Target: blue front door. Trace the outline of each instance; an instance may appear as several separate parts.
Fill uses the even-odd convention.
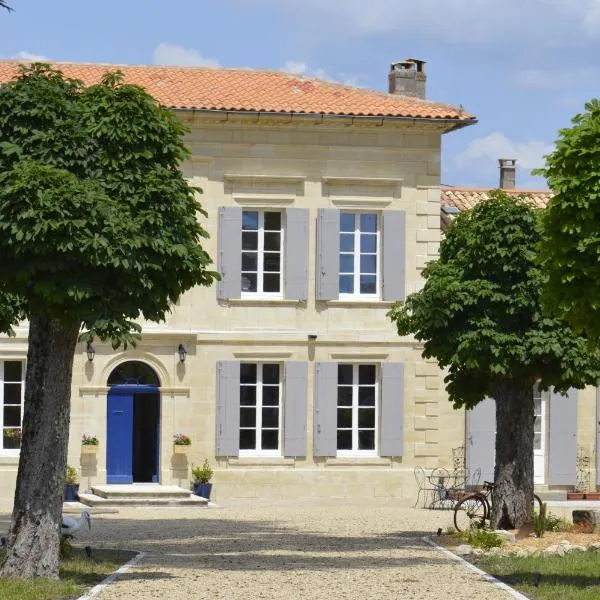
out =
[[[108,395],[107,418],[107,483],[133,483],[132,463],[133,441],[133,393],[118,392],[111,390]]]

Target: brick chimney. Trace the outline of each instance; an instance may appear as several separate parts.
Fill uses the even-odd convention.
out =
[[[516,185],[516,159],[499,159],[500,174],[500,178],[499,187],[502,189],[515,189]]]
[[[426,84],[425,61],[417,59],[407,59],[404,61],[392,63],[388,77],[389,83],[389,93],[392,94],[408,96],[425,99],[426,95]]]

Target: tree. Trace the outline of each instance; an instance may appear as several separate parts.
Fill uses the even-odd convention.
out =
[[[198,213],[205,215],[179,169],[181,161],[189,155],[182,138],[186,129],[170,111],[158,105],[141,87],[124,84],[120,74],[106,74],[100,84],[85,88],[81,82],[67,79],[49,65],[35,64],[22,70],[17,79],[0,87],[0,293],[0,324],[6,332],[22,315],[29,319],[29,332],[22,445],[7,553],[0,575],[13,578],[58,577],[58,550],[70,407],[71,376],[75,347],[83,328],[83,339],[111,340],[114,346],[135,342],[141,328],[133,321],[139,317],[161,321],[181,294],[195,285],[210,285],[217,275],[207,269],[211,259],[198,242],[207,235],[197,220]]]
[[[428,264],[423,273],[425,284],[422,290],[409,296],[405,303],[395,304],[389,314],[400,335],[414,334],[417,340],[424,342],[423,357],[437,359],[441,368],[447,369],[446,389],[455,408],[472,408],[486,397],[494,397],[496,406],[496,441],[495,488],[492,513],[492,526],[507,528],[519,527],[530,519],[533,498],[534,382],[539,381],[542,390],[554,385],[560,391],[596,382],[600,374],[600,358],[597,352],[589,352],[586,339],[578,336],[565,324],[543,315],[541,309],[541,292],[545,276],[536,262],[536,246],[540,238],[538,226],[540,210],[532,207],[525,198],[514,199],[500,191],[493,191],[490,198],[469,211],[460,214],[450,226],[440,247],[439,259]]]
[[[600,100],[594,100],[585,105],[585,112],[574,117],[572,128],[561,129],[554,152],[546,157],[546,168],[538,170],[536,174],[545,175],[550,187],[555,193],[548,206],[543,221],[544,234],[540,241],[539,255],[548,277],[543,298],[545,305],[549,311],[566,320],[578,331],[586,332],[590,338],[597,339],[600,335],[600,240],[598,233],[600,226],[600,146],[598,132],[600,128]]]
[[[4,0],[0,0],[0,8],[4,8],[9,12],[13,10]]]

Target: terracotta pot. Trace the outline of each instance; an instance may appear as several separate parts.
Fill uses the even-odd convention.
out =
[[[600,492],[589,492],[585,493],[585,499],[588,500],[600,500]]]
[[[174,444],[173,447],[173,453],[176,454],[184,454],[188,453],[191,449],[191,445],[182,445]]]
[[[98,450],[98,445],[87,444],[81,446],[81,454],[96,454]]]
[[[582,500],[585,498],[585,494],[581,492],[567,492],[567,500]]]

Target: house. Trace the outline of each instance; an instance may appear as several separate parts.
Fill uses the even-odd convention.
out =
[[[120,68],[127,81],[142,85],[163,104],[172,109],[191,130],[187,139],[193,157],[181,166],[190,183],[203,189],[202,203],[209,216],[203,223],[210,235],[204,246],[216,262],[223,279],[211,289],[194,289],[182,297],[165,323],[143,323],[143,339],[137,347],[116,351],[101,342],[79,346],[74,363],[69,463],[79,468],[84,489],[107,483],[150,482],[189,486],[191,465],[208,458],[215,470],[214,499],[326,497],[389,498],[411,505],[416,497],[413,467],[451,466],[453,451],[479,436],[486,444],[490,436],[478,434],[485,423],[452,409],[444,391],[443,376],[435,362],[421,359],[421,346],[410,337],[399,338],[386,315],[392,303],[419,289],[424,265],[437,256],[440,239],[440,181],[441,135],[477,122],[461,108],[426,100],[425,62],[413,59],[390,65],[387,94],[276,72],[227,69],[60,64],[65,75],[96,83],[105,71]],[[0,500],[11,500],[16,478],[28,329],[18,327],[15,338],[0,337]],[[82,454],[82,435],[96,435],[100,442],[98,455]],[[173,437],[180,432],[193,439],[187,453],[174,453]],[[0,81],[8,81],[17,71],[16,62],[0,62]],[[441,206],[459,196],[444,187]]]

